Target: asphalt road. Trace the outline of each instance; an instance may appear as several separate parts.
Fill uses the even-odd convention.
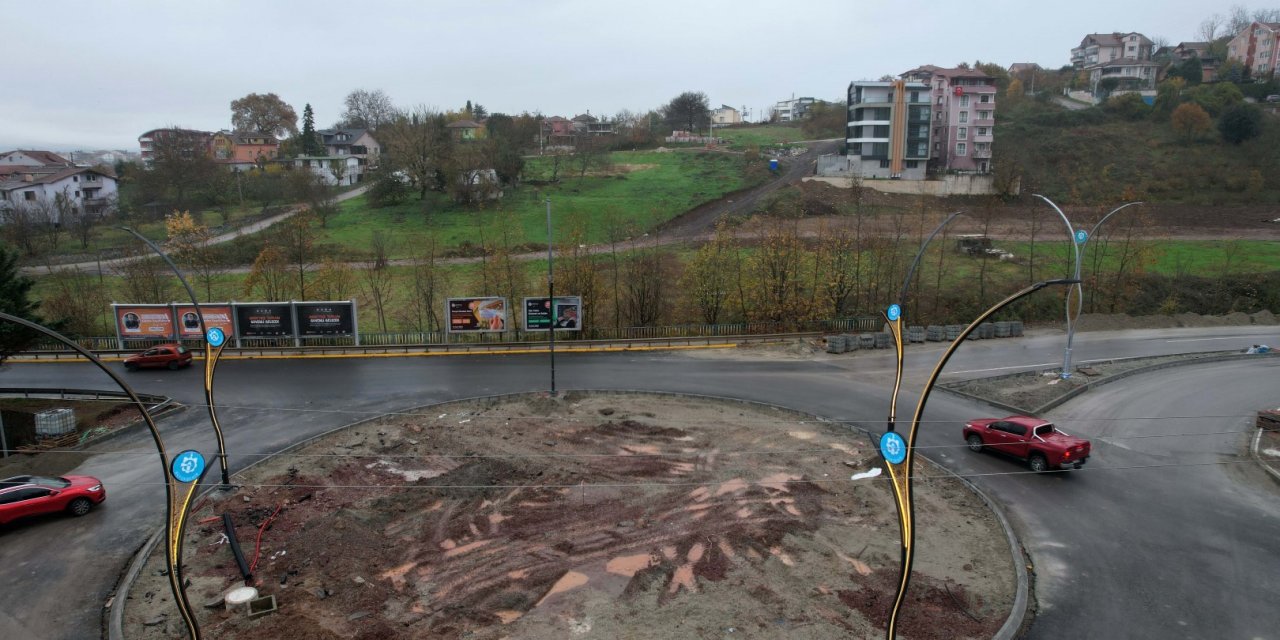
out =
[[[1103,388],[1059,409],[1062,427],[1100,439],[1088,469],[1070,477],[1026,475],[1017,463],[961,449],[957,423],[992,410],[942,393],[932,396],[919,442],[926,454],[973,479],[1006,504],[1036,563],[1042,612],[1031,632],[1034,638],[1067,632],[1083,637],[1108,637],[1117,628],[1127,637],[1205,637],[1204,629],[1240,629],[1243,633],[1217,637],[1268,637],[1244,630],[1280,627],[1280,612],[1250,603],[1275,594],[1276,556],[1261,546],[1276,537],[1277,496],[1241,482],[1234,474],[1245,465],[1124,469],[1147,457],[1168,464],[1206,461],[1192,438],[1127,438],[1168,425],[1180,434],[1188,431],[1187,421],[1131,420],[1134,416],[1243,414],[1276,401],[1278,382],[1241,385],[1234,368],[1260,365],[1231,364],[1176,369]],[[291,361],[226,361],[218,367],[217,391],[233,470],[292,443],[364,417],[456,398],[545,389],[548,381],[547,357],[534,355]],[[82,520],[49,519],[16,526],[0,535],[0,638],[77,639],[99,636],[103,606],[131,555],[163,521],[163,476],[145,429],[97,445],[75,472],[101,476],[110,491],[106,504]],[[751,359],[748,353],[564,354],[556,359],[559,389],[627,388],[721,395],[774,403],[881,429],[893,363],[883,352],[825,359]],[[1077,334],[1075,360],[1242,348],[1258,341],[1280,345],[1280,327]],[[978,377],[1061,362],[1061,334],[967,343],[947,367],[951,376]],[[0,370],[0,386],[111,388],[107,377],[81,363],[10,364]],[[198,406],[166,419],[160,424],[170,451],[196,447],[212,458],[215,448],[205,414]],[[129,374],[139,391],[169,395],[192,405],[202,401],[199,369]],[[903,405],[913,406],[914,396],[941,348],[930,344],[909,349]],[[1236,442],[1214,441],[1213,457],[1229,456]],[[1183,620],[1161,618],[1155,603],[1167,603]],[[1137,403],[1125,390],[1137,384],[1152,384]],[[1196,428],[1217,432],[1226,428],[1192,420]],[[1215,408],[1209,398],[1221,398],[1231,409]],[[1185,403],[1161,402],[1158,391]],[[1280,381],[1273,368],[1271,376],[1242,376]],[[1076,416],[1108,419],[1091,423]]]

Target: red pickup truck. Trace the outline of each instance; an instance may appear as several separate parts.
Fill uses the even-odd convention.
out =
[[[965,440],[972,451],[977,452],[989,449],[1027,461],[1032,471],[1042,472],[1052,469],[1079,469],[1086,463],[1091,451],[1091,443],[1085,439],[1071,436],[1059,430],[1051,423],[1042,419],[1025,416],[1011,416],[1001,419],[978,419],[967,422],[963,431]]]

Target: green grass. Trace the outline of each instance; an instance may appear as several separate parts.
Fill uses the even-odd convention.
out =
[[[716,130],[716,136],[729,141],[732,149],[743,149],[753,146],[769,146],[790,143],[806,139],[806,135],[800,127],[796,126],[774,125],[748,125],[746,126],[724,128]]]
[[[1271,272],[1280,268],[1280,242],[1245,240],[1192,241],[1178,240],[1156,240],[1149,242],[1152,257],[1145,270],[1149,273],[1172,276],[1178,275],[1221,276],[1225,271],[1234,274]],[[1064,241],[1052,242],[1036,242],[1036,261],[1038,270],[1042,268],[1051,274],[1055,270],[1065,273],[1071,252]],[[1102,271],[1112,271],[1118,266],[1122,240],[1116,238],[1106,247],[1099,264]],[[1025,261],[1030,253],[1030,243],[998,241],[996,245],[1014,254],[1019,261]],[[1102,244],[1092,241],[1086,245],[1082,260],[1082,270],[1093,270],[1096,252],[1105,249]]]
[[[130,227],[149,239],[158,243],[164,242],[167,237],[164,220],[148,221],[117,220],[104,225],[96,226],[87,247],[82,247],[80,240],[69,230],[60,238],[57,249],[49,251],[31,262],[40,263],[45,256],[54,258],[56,263],[58,256],[73,256],[85,260],[91,260],[101,251],[105,257],[116,257],[124,248],[130,248],[149,251],[134,236],[118,228],[122,226]],[[217,223],[223,223],[222,227],[235,227],[246,218],[259,214],[257,207],[230,209],[225,222],[216,212],[205,212],[204,223],[212,226]],[[223,232],[220,228],[213,230],[218,233]]]
[[[508,188],[500,201],[470,206],[457,205],[441,193],[429,192],[423,201],[414,196],[399,205],[374,210],[363,196],[342,203],[340,213],[329,220],[318,242],[340,247],[349,254],[367,251],[375,231],[385,234],[393,240],[392,257],[408,257],[419,253],[424,239],[432,234],[444,250],[464,249],[495,241],[504,228],[513,231],[511,245],[532,248],[546,246],[546,198],[551,200],[554,237],[561,242],[574,226],[583,230],[582,243],[607,243],[612,226],[629,236],[644,232],[700,204],[749,185],[744,176],[744,160],[734,154],[700,153],[615,152],[609,156],[614,169],[580,178],[570,167],[561,166],[558,183],[538,186],[526,184],[514,189]],[[531,159],[526,170],[526,180],[546,181],[552,172],[549,159]],[[623,164],[634,170],[622,172]]]

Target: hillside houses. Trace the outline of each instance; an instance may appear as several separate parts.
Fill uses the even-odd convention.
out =
[[[106,211],[117,195],[117,183],[115,173],[107,167],[92,167],[76,165],[66,158],[53,152],[37,150],[16,150],[0,153],[0,220],[6,221],[15,215],[26,213],[35,215],[42,222],[62,224],[66,216],[76,214],[100,215]]]

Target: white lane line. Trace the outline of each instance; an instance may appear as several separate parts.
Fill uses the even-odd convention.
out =
[[[1172,343],[1189,342],[1202,341],[1225,340],[1245,340],[1249,338],[1249,336],[1228,336],[1226,337],[1196,338],[1186,339],[1175,339],[1165,340],[1166,343]]]
[[[948,371],[947,374],[960,374],[985,372],[1006,370],[1013,369],[1030,368],[1054,365],[1057,362],[1045,362],[1047,363],[1042,363],[1018,365],[983,369],[964,370],[960,371]]]
[[[881,474],[881,469],[877,467],[878,468],[873,468],[868,471],[855,474],[851,476],[851,480],[867,479],[877,477]]]

